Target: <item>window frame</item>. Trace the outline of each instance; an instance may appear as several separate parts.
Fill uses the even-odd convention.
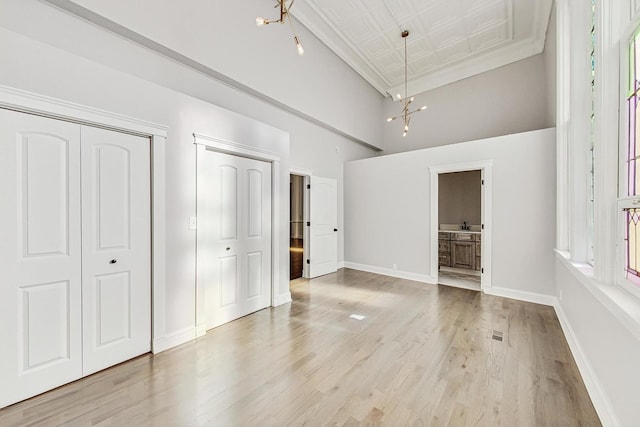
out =
[[[618,190],[616,206],[617,215],[616,220],[617,224],[616,235],[617,244],[615,268],[615,280],[616,284],[640,299],[640,286],[627,279],[627,245],[626,241],[627,227],[627,214],[626,209],[640,209],[640,189],[637,195],[629,195],[629,181],[628,176],[629,170],[628,157],[629,139],[630,111],[627,105],[627,99],[629,95],[629,85],[631,78],[631,59],[630,49],[633,39],[637,37],[640,43],[640,14],[632,19],[620,36],[620,60],[619,109],[619,121],[620,125],[618,142]],[[640,131],[635,137],[640,139]],[[640,66],[636,71],[640,74]]]

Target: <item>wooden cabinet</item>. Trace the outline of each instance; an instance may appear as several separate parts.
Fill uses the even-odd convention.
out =
[[[481,234],[477,233],[459,232],[439,232],[438,248],[439,262],[439,267],[445,266],[454,268],[481,271]]]
[[[451,241],[451,267],[475,270],[475,242],[471,241],[456,241]]]
[[[447,233],[439,232],[438,248],[439,260],[439,267],[443,266],[450,267],[450,234],[452,233]]]

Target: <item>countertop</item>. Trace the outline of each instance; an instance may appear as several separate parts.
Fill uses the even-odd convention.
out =
[[[447,233],[460,233],[477,234],[481,234],[481,231],[460,230],[438,230],[438,232]]]

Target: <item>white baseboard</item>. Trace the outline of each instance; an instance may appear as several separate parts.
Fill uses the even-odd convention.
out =
[[[292,301],[291,293],[289,291],[287,292],[282,294],[275,297],[273,302],[273,306],[275,307],[288,303]]]
[[[340,269],[345,268],[345,262],[343,261],[339,261],[337,264],[337,269]]]
[[[522,301],[550,306],[554,306],[556,300],[555,296],[536,293],[492,286],[482,290],[485,294],[504,297]]]
[[[156,354],[169,349],[185,343],[195,339],[197,335],[195,327],[189,327],[172,333],[164,337],[159,338],[152,341],[152,352]]]
[[[620,424],[611,407],[611,405],[598,380],[573,330],[559,301],[555,299],[554,308],[563,332],[567,340],[570,349],[589,395],[603,426],[619,426]]]
[[[367,265],[349,262],[344,262],[344,267],[356,270],[369,272],[383,275],[393,277],[410,280],[431,284],[436,284],[437,280],[432,276],[409,272]]]

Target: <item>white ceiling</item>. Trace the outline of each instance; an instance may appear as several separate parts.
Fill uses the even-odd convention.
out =
[[[552,0],[297,0],[290,11],[296,18],[373,86],[384,95],[404,94],[404,42],[401,36],[401,28],[411,32],[407,40],[408,54],[409,95],[421,93],[543,52]]]

